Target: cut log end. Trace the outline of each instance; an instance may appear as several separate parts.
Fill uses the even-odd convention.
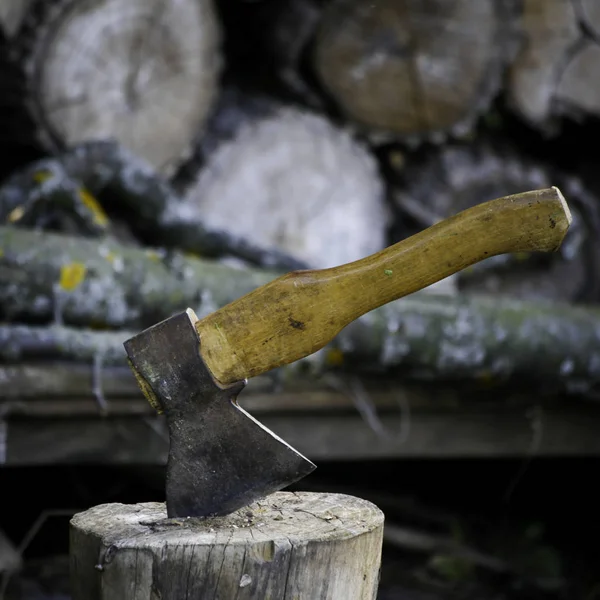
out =
[[[258,245],[279,248],[316,268],[332,267],[359,259],[384,248],[389,215],[385,200],[385,190],[376,160],[367,147],[345,130],[336,126],[319,114],[286,105],[273,106],[270,114],[254,118],[239,111],[228,113],[240,117],[237,125],[211,154],[195,180],[186,189],[183,204],[177,207],[182,216],[192,215],[201,216],[207,226],[241,236]]]
[[[200,130],[216,96],[217,80],[221,65],[219,52],[220,32],[211,0],[182,0],[178,2],[149,2],[134,0],[125,4],[114,0],[80,3],[69,0],[53,0],[23,37],[23,67],[28,79],[29,100],[28,105],[37,125],[42,143],[51,149],[67,147],[86,140],[114,138],[164,172],[169,172],[189,155],[192,141]]]
[[[134,505],[114,504],[99,505],[75,516],[72,520],[70,533],[71,583],[74,600],[115,600],[157,596],[165,600],[186,597],[253,598],[343,598],[347,600],[372,600],[376,595],[380,565],[384,515],[376,506],[362,499],[340,494],[278,492],[228,516],[210,519],[167,519],[164,503],[146,503]]]
[[[427,3],[386,1],[367,3],[355,0],[336,0],[326,10],[315,40],[314,53],[314,67],[321,84],[337,103],[343,112],[367,128],[409,139],[439,141],[448,133],[461,135],[468,132],[476,117],[487,108],[501,86],[501,70],[513,51],[512,13],[498,3],[488,1],[472,2],[461,0],[449,2],[436,1]]]

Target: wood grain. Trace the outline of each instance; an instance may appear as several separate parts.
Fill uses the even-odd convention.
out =
[[[364,259],[329,269],[291,272],[240,298],[195,323],[200,339],[203,359],[217,381],[224,385],[259,375],[272,369],[293,362],[322,348],[348,324],[369,311],[419,290],[486,258],[507,252],[557,251],[571,223],[571,214],[561,193],[556,187],[498,198],[475,206],[436,224],[415,235]]]
[[[89,1],[82,3],[69,0],[36,3],[39,14],[28,22],[14,49],[21,57],[23,76],[27,85],[25,102],[43,147],[54,152],[84,140],[113,138],[148,161],[153,167],[166,174],[171,173],[189,154],[196,134],[201,130],[217,96],[222,65],[221,50],[221,28],[211,0],[183,0],[176,2],[132,0],[124,4],[118,0]]]
[[[203,520],[195,519],[177,520],[167,519],[163,503],[146,503],[134,505],[108,504],[96,506],[72,518],[70,532],[71,584],[74,600],[132,600],[154,598],[177,600],[184,598],[260,599],[372,600],[376,597],[381,556],[384,515],[375,505],[359,498],[341,494],[279,492],[225,517]]]
[[[501,72],[512,51],[512,15],[506,3],[483,0],[476,2],[465,0],[431,0],[427,2],[386,0],[367,2],[359,0],[335,0],[325,4],[324,13],[317,30],[312,54],[314,69],[320,83],[346,117],[381,135],[393,135],[407,139],[441,141],[446,133],[463,134],[470,129],[477,116],[486,110],[502,85]]]

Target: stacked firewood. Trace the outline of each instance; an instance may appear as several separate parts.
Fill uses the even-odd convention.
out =
[[[350,397],[366,423],[381,437],[375,409],[396,410],[398,397],[425,397],[424,443],[437,444],[428,413],[444,403],[432,380],[455,392],[445,405],[455,408],[463,387],[496,393],[495,404],[510,405],[504,386],[521,390],[526,405],[573,396],[597,401],[600,384],[600,183],[593,153],[600,114],[600,6],[599,0],[59,0],[0,0],[0,321],[0,464],[42,464],[74,456],[142,462],[164,454],[167,434],[153,420],[126,365],[123,340],[188,306],[201,317],[291,269],[325,268],[362,258],[475,204],[513,193],[558,185],[569,203],[574,219],[564,244],[557,253],[503,255],[480,263],[425,290],[364,315],[319,352],[267,376],[257,391],[284,396],[307,380]],[[523,590],[523,598],[548,597],[562,586],[553,552],[533,539],[492,556],[475,534],[456,528],[456,520],[418,515],[408,524],[392,512],[413,513],[394,498],[373,497],[393,517],[385,532],[387,545],[427,557],[427,586],[458,586],[477,569]],[[131,446],[115,451],[110,435],[88,441],[89,412],[150,424],[160,441],[153,450],[130,434]],[[7,444],[5,423],[22,418],[38,421]],[[0,549],[0,572],[19,568],[18,552]],[[318,389],[306,411],[328,408],[333,396]],[[345,437],[347,447],[361,444],[337,424],[321,438]],[[45,427],[67,415],[73,416],[71,429]],[[375,381],[394,392],[377,401]],[[532,452],[536,452],[537,421],[532,420]],[[92,386],[96,404],[80,394]],[[70,441],[64,450],[55,430]],[[295,410],[306,410],[296,396]],[[570,437],[556,443],[564,450]]]
[[[597,303],[600,218],[592,158],[568,140],[592,136],[600,107],[600,87],[593,76],[600,18],[593,2],[569,0],[433,0],[429,2],[382,0],[266,0],[257,3],[238,0],[120,1],[31,0],[22,4],[0,0],[4,137],[1,147],[23,159],[0,172],[0,259],[3,361],[45,352],[87,360],[97,351],[123,361],[121,342],[125,334],[191,305],[202,315],[290,269],[330,267],[361,258],[472,205],[507,194],[558,185],[566,196],[575,218],[564,245],[553,255],[523,254],[495,257],[363,319],[311,361],[338,367],[352,363],[438,376],[503,377],[531,375],[531,360],[540,365],[534,372],[589,392],[600,379],[598,340],[595,309],[586,306]],[[466,326],[453,334],[457,319]]]

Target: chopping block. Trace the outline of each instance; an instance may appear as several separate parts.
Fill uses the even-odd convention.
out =
[[[182,600],[186,599],[257,600],[374,600],[377,594],[382,547],[384,515],[375,505],[362,499],[342,494],[298,492],[277,492],[224,517],[168,519],[165,503],[120,504],[116,503],[96,506],[75,516],[70,524],[72,600]]]

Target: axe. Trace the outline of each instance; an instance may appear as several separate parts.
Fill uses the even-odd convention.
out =
[[[139,333],[124,343],[129,363],[146,398],[157,411],[166,415],[170,441],[166,479],[166,501],[168,517],[223,516],[298,481],[317,467],[237,405],[237,396],[251,378],[309,355],[324,347],[348,324],[373,309],[417,291],[486,258],[505,253],[558,250],[571,224],[571,213],[560,191],[555,187],[498,198],[469,208],[369,257],[333,268],[289,272],[199,320],[190,308]]]

